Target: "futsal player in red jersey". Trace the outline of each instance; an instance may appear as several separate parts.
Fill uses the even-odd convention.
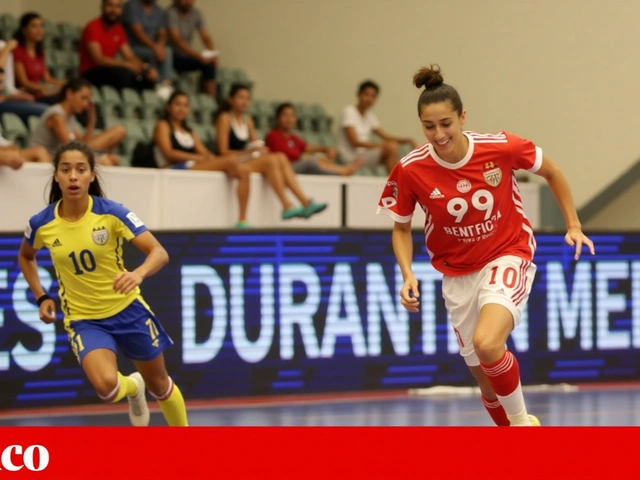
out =
[[[435,65],[417,71],[414,77],[415,87],[424,88],[418,102],[418,113],[428,143],[414,150],[400,161],[391,173],[379,201],[378,212],[387,214],[395,221],[392,238],[394,251],[404,279],[400,293],[402,305],[410,312],[420,311],[418,282],[412,271],[413,242],[411,232],[411,220],[417,202],[425,212],[425,242],[433,267],[443,274],[443,296],[460,348],[460,353],[480,386],[483,404],[497,426],[527,426],[540,424],[536,417],[528,414],[521,387],[519,366],[514,354],[505,348],[511,332],[520,322],[536,271],[533,261],[536,245],[533,229],[525,214],[514,171],[522,169],[544,177],[560,206],[567,225],[566,242],[575,248],[575,260],[579,258],[584,245],[595,255],[593,242],[583,234],[567,180],[558,166],[543,155],[542,150],[530,141],[509,133],[485,134],[463,131],[466,115],[459,95],[455,88],[444,83],[439,66]]]

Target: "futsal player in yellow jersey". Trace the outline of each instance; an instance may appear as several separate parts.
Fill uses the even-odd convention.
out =
[[[85,144],[70,142],[60,147],[54,158],[54,174],[48,207],[29,220],[19,254],[19,264],[40,308],[40,318],[47,324],[56,320],[55,304],[42,287],[39,279],[35,255],[40,248],[48,248],[58,278],[60,303],[71,346],[89,380],[102,400],[111,404],[127,398],[129,403],[129,417],[134,426],[147,426],[150,418],[145,392],[145,384],[151,395],[156,398],[169,425],[184,426],[188,424],[185,403],[178,386],[173,383],[165,368],[163,349],[174,344],[141,296],[139,286],[144,278],[155,273],[168,262],[167,252],[134,213],[118,203],[105,198],[95,171],[95,155]],[[130,241],[147,255],[145,261],[133,271],[127,271],[123,265],[122,248],[124,240]],[[134,362],[137,372],[125,377],[117,369],[116,347]]]

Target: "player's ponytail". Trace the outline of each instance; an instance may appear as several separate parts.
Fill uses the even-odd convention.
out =
[[[425,88],[420,96],[418,103],[418,114],[420,115],[422,107],[427,105],[449,101],[456,112],[461,115],[463,111],[463,105],[460,97],[455,88],[444,83],[444,79],[439,66],[431,64],[428,68],[424,67],[420,69],[414,74],[413,81],[414,85],[418,88]]]
[[[80,142],[72,141],[62,145],[56,150],[53,161],[54,173],[58,169],[62,155],[66,152],[71,151],[78,151],[82,153],[88,161],[91,171],[95,171],[96,162],[93,150],[85,144]],[[53,204],[62,199],[62,191],[59,185],[53,177],[49,194],[49,204]],[[88,194],[99,197],[105,197],[99,179],[97,172],[94,181],[90,184]]]

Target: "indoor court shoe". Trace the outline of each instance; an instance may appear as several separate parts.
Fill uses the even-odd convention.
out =
[[[311,202],[304,210],[304,218],[309,218],[314,215],[321,212],[327,208],[328,204],[326,203],[316,203],[312,201]]]
[[[137,388],[137,392],[135,395],[127,397],[129,405],[129,416],[132,426],[148,426],[150,421],[150,414],[145,394],[146,388],[144,381],[139,372],[135,372],[128,376],[136,383]]]
[[[541,424],[539,420],[536,416],[529,414],[528,416],[531,422],[532,426],[541,426]]]
[[[287,220],[292,219],[298,217],[304,217],[306,211],[304,207],[293,207],[282,212],[282,218],[283,220]]]

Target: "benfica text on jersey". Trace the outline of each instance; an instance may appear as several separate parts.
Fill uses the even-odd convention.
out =
[[[509,133],[487,134],[464,132],[469,141],[469,148],[465,158],[454,164],[448,163],[438,157],[432,145],[428,143],[418,148],[402,159],[390,174],[378,205],[378,213],[387,213],[397,222],[410,222],[417,202],[427,214],[424,230],[426,246],[434,267],[445,275],[458,276],[476,272],[493,259],[506,255],[515,255],[531,261],[536,247],[532,226],[524,213],[520,194],[514,171],[521,169],[536,172],[542,164],[542,151],[530,141]]]

